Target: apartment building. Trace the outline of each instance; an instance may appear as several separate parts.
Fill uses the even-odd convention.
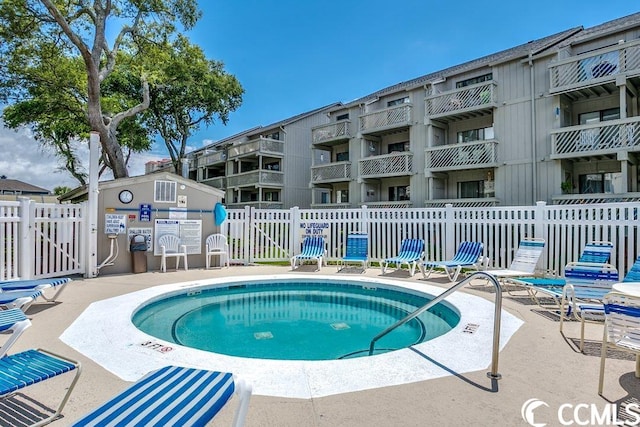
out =
[[[640,12],[587,29],[577,27],[383,89],[346,104],[336,103],[268,126],[252,129],[192,153],[191,170],[192,178],[226,190],[226,201],[229,206],[328,208],[368,206],[375,207],[437,207],[450,203],[460,206],[531,205],[540,200],[553,204],[640,200],[638,165],[640,149],[640,104],[638,98],[640,83]]]
[[[309,150],[311,143],[311,128],[329,120],[325,112],[338,104],[332,104],[265,126],[256,127],[212,144],[189,154],[189,177],[202,183],[225,190],[225,204],[231,208],[249,206],[257,208],[290,208],[294,206],[309,207],[311,200],[311,193],[309,189],[309,169],[311,165]]]

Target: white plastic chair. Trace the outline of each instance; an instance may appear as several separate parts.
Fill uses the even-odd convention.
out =
[[[605,322],[603,338],[599,380],[598,394],[602,396],[603,392],[605,364],[607,352],[608,348],[629,352],[636,355],[636,370],[635,374],[636,378],[640,378],[640,298],[631,295],[614,292],[611,292],[604,297],[604,312]]]
[[[210,262],[211,256],[220,256],[220,265],[221,267],[226,264],[226,267],[229,268],[229,247],[227,242],[227,238],[222,234],[212,234],[207,237],[206,242],[206,268],[209,269],[211,264]]]
[[[184,257],[184,267],[186,272],[188,269],[186,245],[181,245],[179,236],[168,234],[159,237],[158,244],[161,249],[161,271],[166,273],[166,257],[176,257],[176,270],[179,270],[180,258]]]

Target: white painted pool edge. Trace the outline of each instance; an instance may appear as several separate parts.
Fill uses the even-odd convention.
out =
[[[93,303],[64,331],[60,338],[65,343],[96,362],[109,371],[126,381],[135,381],[148,372],[169,364],[232,372],[252,384],[254,394],[292,398],[312,398],[421,381],[490,368],[495,307],[493,302],[458,291],[445,299],[458,309],[461,317],[459,324],[446,334],[413,347],[370,357],[333,361],[287,361],[243,358],[208,352],[181,346],[155,338],[138,330],[131,322],[132,313],[141,305],[151,299],[164,294],[205,285],[226,285],[234,282],[265,280],[269,281],[305,279],[370,283],[408,289],[433,295],[439,295],[445,289],[426,284],[367,277],[337,278],[333,276],[311,275],[278,275],[244,276],[184,282],[158,286]],[[501,321],[500,345],[501,351],[511,337],[524,322],[503,310]],[[165,353],[141,344],[151,341],[173,349]],[[468,324],[479,325],[474,333],[464,332]]]

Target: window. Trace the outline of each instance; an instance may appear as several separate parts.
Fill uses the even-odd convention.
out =
[[[484,197],[484,181],[480,180],[481,181],[472,181],[458,182],[458,198],[480,198]]]
[[[409,141],[405,141],[407,142],[394,143],[388,145],[388,153],[410,151],[410,145]]]
[[[336,153],[336,161],[338,162],[345,161],[349,161],[349,152],[339,152],[341,153]]]
[[[279,200],[279,192],[275,191],[266,191],[268,192],[264,192],[264,201],[269,201],[278,202]]]
[[[172,181],[154,181],[154,202],[175,203],[176,201],[177,183]]]
[[[279,162],[272,162],[270,163],[265,163],[264,168],[264,169],[269,170],[279,171],[280,169],[280,167]]]
[[[329,196],[329,192],[324,192],[320,193],[320,202],[321,204],[325,204],[330,203]]]
[[[460,88],[479,83],[492,80],[492,73],[488,73],[477,77],[471,78],[457,82],[456,83],[456,88]]]
[[[486,140],[494,138],[493,127],[489,127],[485,128],[473,129],[457,132],[457,142],[460,143],[472,141]]]
[[[582,194],[605,193],[615,193],[615,186],[621,182],[621,173],[594,173],[592,174],[579,175],[579,193]]]
[[[337,190],[336,193],[336,202],[339,203],[348,203],[349,201],[349,197],[348,190]]]
[[[590,112],[579,114],[579,124],[583,125],[601,122],[601,121],[616,120],[620,118],[620,112],[619,108],[613,108],[604,110]]]
[[[389,187],[389,201],[401,201],[410,200],[410,186],[398,186],[394,187]]]
[[[336,121],[347,120],[349,119],[349,113],[344,113],[346,114],[337,115],[336,117]]]
[[[387,102],[387,107],[390,107],[403,104],[405,103],[409,103],[410,101],[409,96],[397,99],[390,101]]]

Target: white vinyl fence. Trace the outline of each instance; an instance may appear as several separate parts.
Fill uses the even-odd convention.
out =
[[[86,204],[69,205],[37,203],[22,197],[19,202],[0,201],[0,280],[43,278],[84,273],[84,257],[87,251],[85,241],[85,218]]]
[[[425,239],[425,260],[445,260],[453,256],[460,242],[470,240],[484,242],[484,256],[489,258],[491,267],[507,269],[522,237],[540,237],[546,240],[546,249],[538,269],[562,274],[563,267],[567,262],[576,260],[587,242],[599,240],[612,241],[614,248],[611,261],[624,276],[639,254],[638,213],[640,202],[584,205],[559,205],[547,206],[543,201],[532,207],[496,207],[468,208],[448,206],[443,208],[375,209],[364,207],[358,209],[312,210],[293,208],[289,210],[271,210],[247,208],[229,210],[226,225],[229,239],[232,262],[244,264],[280,261],[288,261],[291,256],[300,252],[303,238],[308,235],[323,235],[328,243],[328,261],[337,260],[343,256],[348,233],[366,233],[369,237],[369,256],[373,262],[396,255],[403,238]]]
[[[586,243],[598,240],[612,241],[614,248],[611,261],[623,277],[639,254],[638,213],[640,206],[639,202],[583,205],[547,205],[541,201],[535,207],[499,207],[465,208],[448,206],[444,208],[377,209],[364,207],[357,209],[316,210],[300,209],[229,209],[227,221],[223,222],[223,231],[228,234],[232,263],[247,264],[266,262],[287,262],[291,256],[300,252],[303,238],[308,235],[323,235],[327,241],[328,261],[334,261],[344,256],[347,234],[352,233],[366,233],[369,237],[369,256],[373,262],[396,255],[403,238],[425,239],[425,260],[445,260],[453,256],[460,242],[467,240],[484,242],[484,256],[489,258],[491,267],[506,268],[511,264],[513,255],[522,237],[543,237],[548,244],[538,268],[560,274],[566,262],[576,260]],[[85,273],[85,258],[89,252],[87,242],[87,204],[67,205],[34,203],[26,198],[16,202],[0,202],[0,280],[41,278]]]

